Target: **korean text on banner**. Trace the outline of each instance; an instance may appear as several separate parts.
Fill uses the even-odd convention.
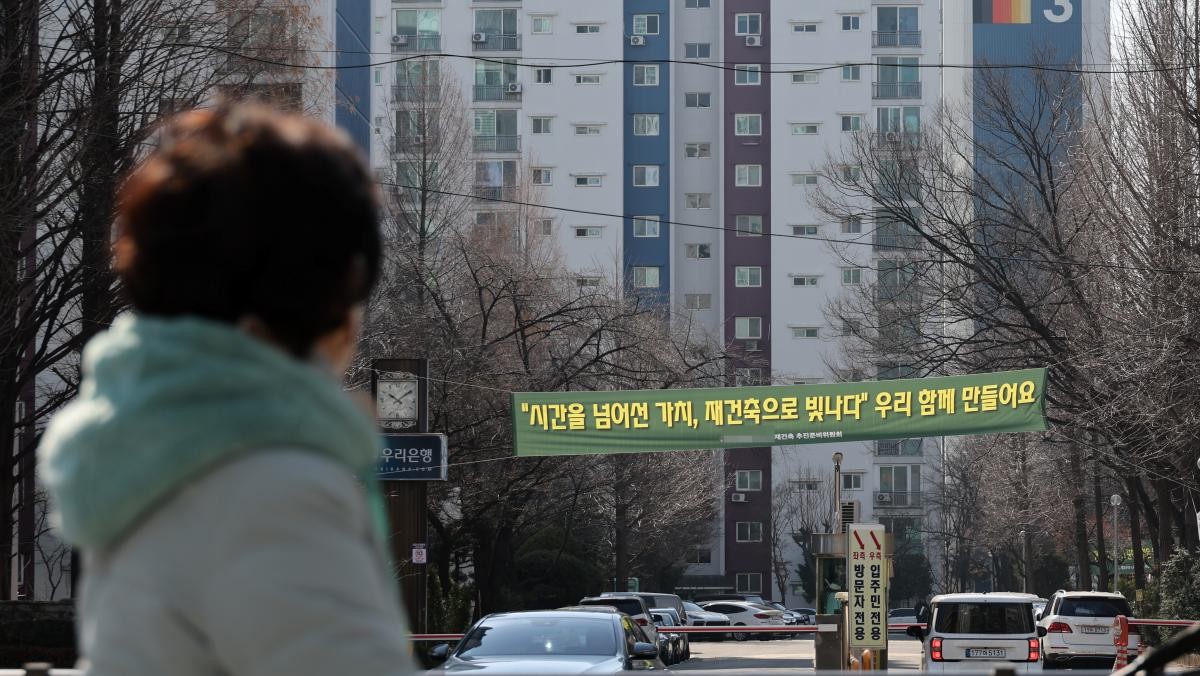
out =
[[[848,533],[847,562],[849,640],[851,649],[887,649],[887,561],[884,548],[885,526],[877,524],[850,524]]]
[[[1046,430],[1044,411],[1045,368],[962,376],[806,385],[659,390],[517,393],[513,395],[514,446],[517,456],[537,456],[729,448]]]

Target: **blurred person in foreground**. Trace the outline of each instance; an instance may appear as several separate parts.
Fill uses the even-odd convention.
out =
[[[51,491],[62,536],[83,551],[83,582],[78,611],[82,664],[89,674],[252,674],[257,676],[412,673],[405,624],[385,552],[386,522],[373,472],[379,444],[370,415],[342,391],[341,378],[355,351],[363,305],[378,274],[381,254],[376,190],[359,154],[344,134],[321,123],[256,107],[226,105],[184,114],[166,125],[161,144],[126,180],[119,196],[114,242],[115,266],[133,310],[87,344],[79,397],[54,418],[39,449],[42,476]]]

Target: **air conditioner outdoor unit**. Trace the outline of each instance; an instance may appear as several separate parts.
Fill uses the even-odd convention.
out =
[[[522,84],[518,82],[514,82],[505,84],[505,93],[520,93],[522,90]]]
[[[875,503],[878,505],[888,505],[892,504],[893,500],[893,496],[889,493],[885,492],[880,492],[875,494]]]
[[[640,35],[635,35],[630,37],[630,46],[643,46],[646,44],[646,40],[644,36]]]
[[[736,492],[731,495],[731,502],[745,502],[747,501],[745,493],[736,493]]]
[[[402,34],[392,35],[391,43],[398,46],[407,45],[409,40],[409,36]]]
[[[748,35],[745,39],[745,43],[747,47],[762,47],[762,40],[761,36],[755,35]]]
[[[843,501],[841,504],[841,520],[842,532],[847,532],[849,524],[858,522],[860,518],[859,501]]]
[[[478,32],[477,33],[473,33],[471,38],[473,43],[483,43],[487,41],[487,33]]]

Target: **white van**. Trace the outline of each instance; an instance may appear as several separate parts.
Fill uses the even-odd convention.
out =
[[[1021,672],[1042,671],[1041,638],[1046,630],[1035,625],[1032,604],[1038,598],[1030,594],[1006,593],[962,593],[935,596],[928,607],[919,610],[918,619],[928,622],[926,630],[918,626],[909,627],[908,634],[923,640],[922,670],[931,673],[948,673],[1003,668]]]

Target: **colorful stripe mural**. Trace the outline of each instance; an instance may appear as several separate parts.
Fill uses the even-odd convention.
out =
[[[1031,24],[1031,0],[974,0],[974,24]]]

